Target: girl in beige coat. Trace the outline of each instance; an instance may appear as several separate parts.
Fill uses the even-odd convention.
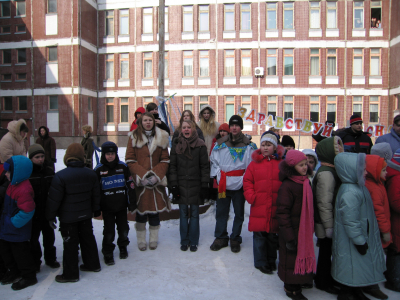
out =
[[[26,149],[24,141],[27,135],[28,129],[25,120],[21,119],[17,121],[13,121],[9,122],[7,128],[10,131],[0,140],[0,155],[1,163],[5,162],[11,157],[17,155],[21,155],[26,156],[27,149]]]

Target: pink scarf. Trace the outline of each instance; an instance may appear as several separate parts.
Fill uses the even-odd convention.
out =
[[[303,185],[303,198],[301,215],[300,220],[300,225],[298,235],[297,255],[296,259],[295,264],[294,274],[299,274],[303,275],[306,273],[316,273],[316,260],[314,250],[313,238],[314,228],[314,217],[313,196],[311,187],[307,176],[291,176],[290,179],[295,182]]]

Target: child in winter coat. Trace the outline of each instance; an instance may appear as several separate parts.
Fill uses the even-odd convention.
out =
[[[313,235],[314,231],[314,215],[312,190],[308,178],[312,171],[307,164],[307,158],[305,154],[296,150],[289,150],[286,155],[286,159],[279,164],[279,177],[282,182],[278,192],[276,218],[277,216],[279,227],[279,260],[278,275],[284,283],[284,289],[288,297],[294,299],[308,299],[302,295],[302,285],[306,285],[311,283],[313,279],[313,274],[316,270],[316,263],[314,251]]]
[[[49,223],[45,217],[45,212],[48,193],[51,183],[55,173],[52,168],[45,159],[45,150],[40,144],[32,144],[28,150],[28,155],[33,164],[33,170],[29,179],[34,191],[34,199],[36,207],[32,223],[31,251],[35,264],[37,273],[40,271],[42,252],[39,240],[41,232],[42,234],[43,245],[44,251],[45,264],[52,268],[59,268],[60,264],[57,260],[56,255],[55,238],[54,229],[50,227]]]
[[[127,247],[129,243],[128,232],[129,234],[129,226],[127,218],[127,210],[128,204],[131,211],[135,210],[136,200],[136,196],[133,187],[134,187],[128,166],[123,162],[119,160],[118,153],[118,148],[115,143],[108,141],[101,145],[101,160],[94,170],[100,182],[101,192],[101,197],[100,206],[104,223],[102,250],[104,256],[104,260],[107,265],[115,265],[113,253],[115,246],[113,242],[115,238],[115,225],[117,226],[118,234],[118,239],[117,243],[120,251],[120,259],[126,259],[128,256]]]
[[[0,163],[0,216],[2,213],[4,200],[6,193],[7,188],[9,184],[9,182],[6,176],[6,172],[4,169],[3,164]],[[7,267],[6,267],[3,259],[2,258],[0,253],[0,283],[7,271]]]
[[[366,299],[360,287],[369,286],[384,281],[385,262],[383,249],[381,245],[380,231],[377,223],[373,205],[370,194],[365,186],[366,166],[366,154],[362,153],[357,154],[355,153],[344,152],[337,155],[334,160],[334,163],[337,174],[342,182],[336,198],[332,253],[332,277],[338,282],[342,284],[338,299]]]
[[[309,177],[310,183],[312,184],[314,177],[316,173],[315,169],[318,163],[318,157],[315,151],[311,149],[305,149],[302,151],[307,157],[307,163],[311,169],[312,170],[312,174]]]
[[[0,220],[0,254],[8,270],[1,282],[4,285],[13,283],[11,287],[14,290],[19,290],[37,283],[36,271],[33,259],[30,250],[30,242],[32,227],[32,218],[35,212],[34,193],[31,185],[28,179],[32,172],[32,163],[27,157],[18,155],[10,158],[4,163],[7,178],[11,182],[6,191],[6,195],[4,201],[4,208]],[[16,280],[21,277],[19,281]]]
[[[246,170],[243,180],[243,186],[245,199],[251,204],[250,216],[248,229],[253,232],[253,246],[254,266],[263,273],[268,274],[272,274],[276,269],[278,223],[276,217],[277,200],[278,192],[281,183],[279,180],[279,165],[285,150],[278,142],[277,136],[272,131],[267,131],[262,136],[260,142],[260,149],[256,150],[252,155],[252,161]]]

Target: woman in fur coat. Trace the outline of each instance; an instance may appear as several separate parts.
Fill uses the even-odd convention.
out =
[[[159,212],[166,211],[170,211],[170,203],[165,191],[167,184],[167,180],[166,175],[170,161],[168,152],[169,136],[167,132],[158,128],[155,124],[155,120],[153,114],[145,112],[142,116],[136,129],[128,134],[129,138],[126,153],[126,160],[134,181],[137,201],[136,218],[136,222],[135,226],[137,234],[138,248],[142,251],[147,250],[146,237],[146,222],[149,221],[149,228],[150,234],[149,247],[152,251],[157,248],[158,238],[158,233],[160,226]]]

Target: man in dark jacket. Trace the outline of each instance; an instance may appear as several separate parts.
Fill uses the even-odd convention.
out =
[[[55,140],[51,137],[49,135],[49,129],[45,126],[40,126],[38,132],[39,137],[36,139],[36,143],[40,145],[44,148],[45,154],[45,160],[48,166],[50,166],[55,172],[55,167],[54,163],[58,160],[56,160],[56,145]]]
[[[28,155],[33,164],[33,170],[29,179],[34,191],[34,199],[36,207],[32,223],[32,233],[30,241],[32,256],[35,262],[36,272],[40,271],[42,253],[39,239],[41,231],[42,234],[44,253],[45,264],[52,268],[59,268],[60,264],[56,258],[56,247],[54,246],[55,238],[54,229],[50,227],[49,223],[45,217],[45,212],[48,193],[54,174],[53,169],[46,164],[45,157],[45,151],[41,145],[37,144],[32,144],[28,150]]]
[[[350,127],[335,134],[342,139],[344,147],[344,152],[361,153],[370,154],[370,151],[373,144],[371,138],[367,134],[363,132],[362,123],[363,123],[362,119],[359,115],[355,114],[350,117]]]
[[[127,247],[129,243],[128,232],[129,234],[129,227],[127,217],[127,208],[129,204],[130,211],[134,211],[136,203],[133,180],[128,167],[125,163],[119,160],[118,153],[118,148],[115,143],[108,141],[102,144],[102,152],[100,163],[96,166],[95,171],[100,182],[101,190],[101,200],[100,205],[104,222],[102,249],[106,265],[115,265],[113,254],[116,245],[113,242],[115,238],[115,225],[117,225],[118,235],[118,239],[117,243],[120,251],[120,259],[126,259],[128,256]]]
[[[74,143],[68,146],[64,158],[64,164],[68,167],[56,173],[53,179],[49,192],[46,210],[46,218],[51,224],[54,229],[57,215],[60,221],[60,231],[63,238],[64,251],[63,254],[63,274],[56,276],[55,280],[62,283],[67,282],[75,282],[79,280],[79,270],[97,272],[101,270],[96,241],[93,233],[92,218],[100,215],[100,189],[96,174],[93,170],[84,167],[84,148],[78,143]],[[80,245],[83,264],[78,269],[78,245]]]

